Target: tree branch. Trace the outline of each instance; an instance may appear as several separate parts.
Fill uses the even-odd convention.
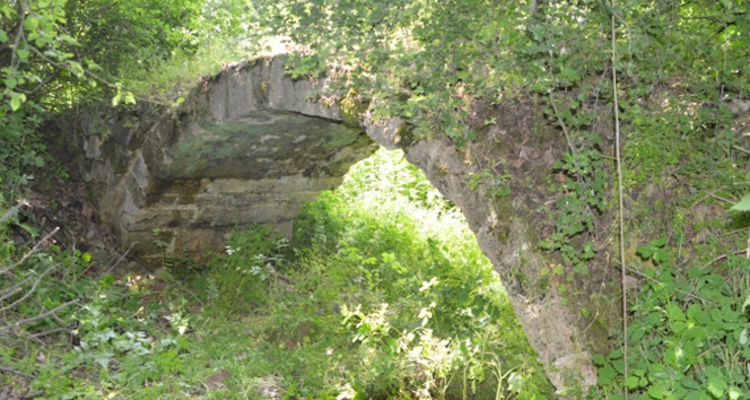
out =
[[[36,243],[31,250],[24,254],[22,258],[17,262],[9,266],[2,270],[0,270],[0,274],[5,274],[13,269],[17,267],[27,260],[33,253],[37,251],[40,245],[45,242],[59,230],[59,226],[43,238]]]
[[[0,223],[4,222],[17,213],[18,210],[22,207],[29,204],[24,201],[19,201],[17,205],[6,211],[6,213],[1,217],[0,218]]]
[[[19,2],[19,19],[16,37],[14,41],[14,45],[13,47],[10,66],[13,69],[17,69],[17,66],[15,65],[17,52],[20,41],[23,34],[23,24],[25,20],[25,16],[26,12],[25,7],[24,9],[25,2]]]
[[[0,333],[8,331],[14,328],[20,327],[22,325],[36,321],[47,317],[68,306],[78,303],[80,299],[74,299],[59,306],[49,311],[36,315],[36,316],[24,319],[8,324],[4,326],[0,327]]]
[[[36,289],[39,284],[45,276],[56,268],[56,265],[53,265],[45,270],[36,280],[31,288],[22,296],[18,299],[6,306],[0,308],[0,312],[8,310],[14,307],[27,299]],[[24,281],[15,285],[9,290],[13,290],[7,295],[14,293],[22,287],[23,283],[29,279],[25,279]]]

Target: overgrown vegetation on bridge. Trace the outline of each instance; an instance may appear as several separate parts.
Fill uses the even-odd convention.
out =
[[[557,226],[540,246],[558,257],[545,281],[576,304],[592,294],[585,285],[594,267],[618,268],[617,229],[630,232],[624,254],[628,274],[637,281],[627,305],[630,321],[624,332],[617,321],[582,306],[581,317],[604,326],[613,351],[595,356],[600,380],[588,395],[595,398],[718,399],[750,399],[748,298],[750,270],[747,215],[726,210],[750,189],[747,143],[750,35],[750,3],[738,0],[521,1],[465,0],[445,1],[289,0],[275,1],[13,0],[0,4],[0,333],[0,384],[46,397],[79,398],[197,395],[199,369],[216,371],[244,364],[248,369],[212,386],[229,385],[236,397],[253,397],[259,387],[277,388],[291,397],[337,396],[348,391],[377,396],[424,396],[441,397],[443,387],[457,399],[474,388],[530,397],[549,391],[530,359],[516,326],[511,339],[496,332],[511,316],[476,248],[448,246],[441,235],[428,240],[399,213],[373,217],[334,194],[309,207],[298,255],[276,250],[252,232],[240,233],[206,273],[182,277],[167,273],[156,280],[177,289],[168,294],[133,276],[88,276],[91,256],[67,243],[51,244],[31,216],[15,206],[32,182],[66,176],[50,160],[36,130],[47,117],[95,102],[131,103],[135,101],[177,102],[185,89],[232,58],[258,49],[261,36],[287,35],[299,46],[293,75],[317,75],[332,65],[341,79],[328,95],[383,116],[400,116],[410,124],[416,137],[445,135],[461,147],[477,139],[480,130],[495,123],[476,112],[477,104],[500,104],[528,97],[540,104],[570,150],[549,182]],[[617,214],[611,127],[614,100],[619,103],[626,223],[603,231],[601,217]],[[410,181],[387,193],[405,192],[416,205],[426,201],[448,215],[454,210],[430,199],[422,181]],[[349,298],[333,314],[316,315],[335,293]],[[359,195],[368,174],[364,171],[343,196]],[[499,346],[504,339],[509,353],[493,353],[481,346]],[[510,195],[490,181],[489,197]],[[362,352],[357,358],[339,358],[341,348]],[[241,303],[228,289],[243,284]],[[448,292],[436,291],[432,278],[447,284]],[[355,339],[349,343],[323,341],[330,337]],[[261,314],[240,308],[254,302]],[[197,313],[196,303],[216,314]],[[475,378],[482,367],[485,380]],[[460,270],[466,262],[476,269]]]

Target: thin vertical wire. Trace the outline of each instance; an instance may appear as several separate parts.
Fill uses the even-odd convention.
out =
[[[624,378],[623,383],[624,399],[628,400],[628,390],[625,383],[628,378],[628,339],[627,330],[628,326],[627,313],[627,293],[625,285],[626,277],[625,251],[624,238],[624,218],[622,164],[620,148],[620,132],[619,109],[617,77],[616,60],[617,62],[616,43],[615,0],[611,0],[611,34],[612,56],[612,75],[614,106],[615,130],[615,144],[618,176],[619,218],[619,232],[621,275],[623,334],[623,362],[624,366],[623,373]]]

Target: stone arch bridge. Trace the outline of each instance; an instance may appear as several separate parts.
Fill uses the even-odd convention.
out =
[[[161,262],[162,253],[200,255],[209,249],[221,249],[227,233],[235,226],[252,223],[269,224],[289,237],[292,225],[304,202],[313,200],[321,190],[334,189],[352,164],[372,154],[380,144],[390,149],[402,148],[408,160],[422,169],[437,188],[462,209],[481,247],[498,270],[518,317],[552,382],[560,389],[569,375],[588,386],[596,382],[596,372],[591,363],[592,329],[552,286],[539,289],[540,276],[550,261],[534,247],[552,222],[544,189],[554,161],[563,151],[554,132],[530,135],[542,129],[533,106],[516,105],[514,109],[494,109],[497,124],[480,131],[480,141],[460,150],[447,137],[411,141],[402,139],[399,119],[374,123],[367,114],[345,116],[338,105],[309,99],[330,83],[327,79],[292,79],[284,73],[285,56],[273,56],[228,66],[215,76],[205,77],[178,108],[159,112],[145,108],[126,110],[90,110],[82,113],[68,129],[68,161],[87,186],[89,198],[98,210],[102,223],[111,227],[126,249],[146,260]],[[469,180],[481,167],[513,177],[507,181],[512,195],[500,199],[486,195],[483,186],[470,191]],[[481,165],[470,155],[471,150],[495,161],[494,165]]]

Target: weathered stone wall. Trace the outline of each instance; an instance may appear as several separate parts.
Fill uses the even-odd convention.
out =
[[[338,108],[307,100],[311,93],[325,86],[327,81],[293,80],[285,75],[283,56],[236,64],[199,84],[181,107],[174,111],[142,109],[130,112],[109,110],[89,111],[81,116],[73,128],[72,147],[81,149],[74,161],[75,169],[90,188],[90,198],[97,207],[103,223],[109,225],[121,240],[124,248],[146,261],[161,262],[163,250],[168,255],[190,255],[197,259],[208,250],[220,250],[232,227],[254,223],[271,225],[279,232],[290,237],[293,222],[305,202],[314,200],[320,191],[335,188],[352,164],[372,154],[377,147],[360,128],[343,123]]]

